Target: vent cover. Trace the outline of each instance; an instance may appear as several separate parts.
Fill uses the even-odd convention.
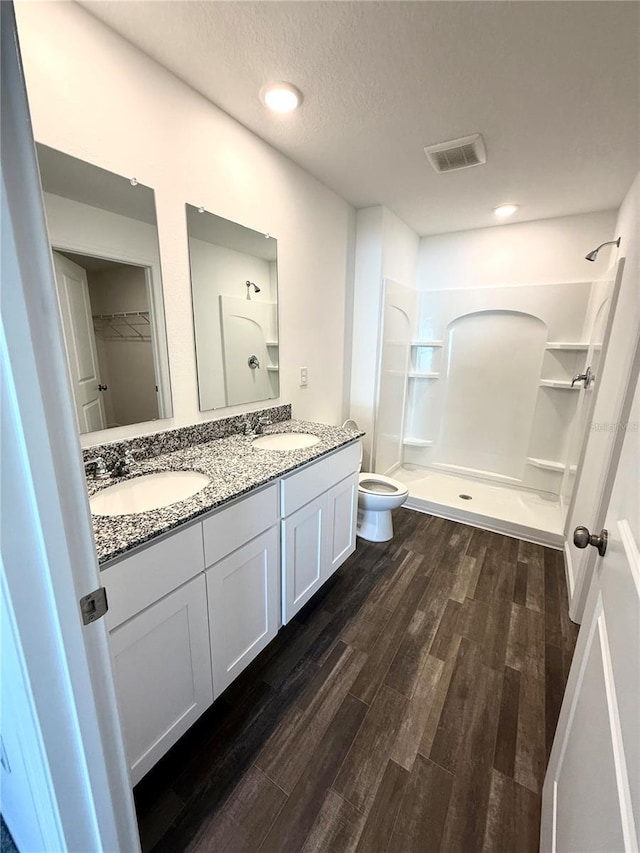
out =
[[[469,136],[426,147],[424,151],[432,166],[436,172],[442,173],[471,167],[486,163],[486,150],[481,134],[476,134]]]

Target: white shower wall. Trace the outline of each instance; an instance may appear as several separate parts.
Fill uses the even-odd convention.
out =
[[[591,282],[431,291],[420,292],[408,387],[403,460],[405,464],[476,477],[559,494],[567,455],[567,444],[579,390],[570,388],[571,377],[585,366],[586,346],[584,323],[592,286]]]
[[[407,385],[407,373],[415,322],[418,295],[417,291],[386,278],[383,284],[382,325],[377,386],[377,416],[375,424],[373,447],[373,469],[381,473],[390,474],[402,464],[405,408]]]

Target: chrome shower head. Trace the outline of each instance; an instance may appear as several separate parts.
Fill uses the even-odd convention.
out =
[[[621,239],[620,237],[615,240],[607,241],[603,243],[595,249],[588,253],[585,257],[585,259],[592,262],[596,260],[598,255],[599,250],[605,246],[614,244],[619,247]]]
[[[260,287],[255,284],[255,283],[248,280],[246,282],[247,292],[249,295],[249,290],[252,285],[254,289],[254,293],[259,293],[261,289]]]

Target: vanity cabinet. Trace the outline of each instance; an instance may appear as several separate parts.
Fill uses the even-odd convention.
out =
[[[282,521],[283,587],[282,616],[283,624],[287,624],[295,614],[318,590],[326,578],[326,532],[327,500],[325,494],[304,506]]]
[[[355,550],[358,484],[358,473],[360,462],[359,443],[355,443],[281,480],[282,540],[282,620],[285,625],[346,559]]]
[[[214,695],[218,696],[277,634],[279,626],[280,564],[277,488],[275,483],[231,505],[203,522],[207,593],[212,659]]]
[[[356,471],[330,489],[327,494],[327,535],[326,539],[328,571],[327,576],[331,576],[356,549],[356,533],[359,472]]]
[[[201,531],[198,527],[187,528],[104,571],[103,576],[110,605],[107,615],[118,702],[132,782],[136,784],[170,747],[181,737],[213,700],[209,631]]]
[[[206,578],[213,674],[214,693],[216,698],[268,644],[277,634],[279,626],[279,546],[278,527],[272,527],[206,571]]]
[[[109,603],[107,617],[119,707],[132,780],[135,785],[261,651],[355,549],[359,451],[357,442],[302,468],[153,543],[103,570],[102,577]]]

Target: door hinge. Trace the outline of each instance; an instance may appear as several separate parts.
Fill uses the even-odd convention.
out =
[[[87,625],[102,617],[108,611],[108,605],[106,591],[104,587],[99,588],[81,598],[79,602],[84,626]]]

